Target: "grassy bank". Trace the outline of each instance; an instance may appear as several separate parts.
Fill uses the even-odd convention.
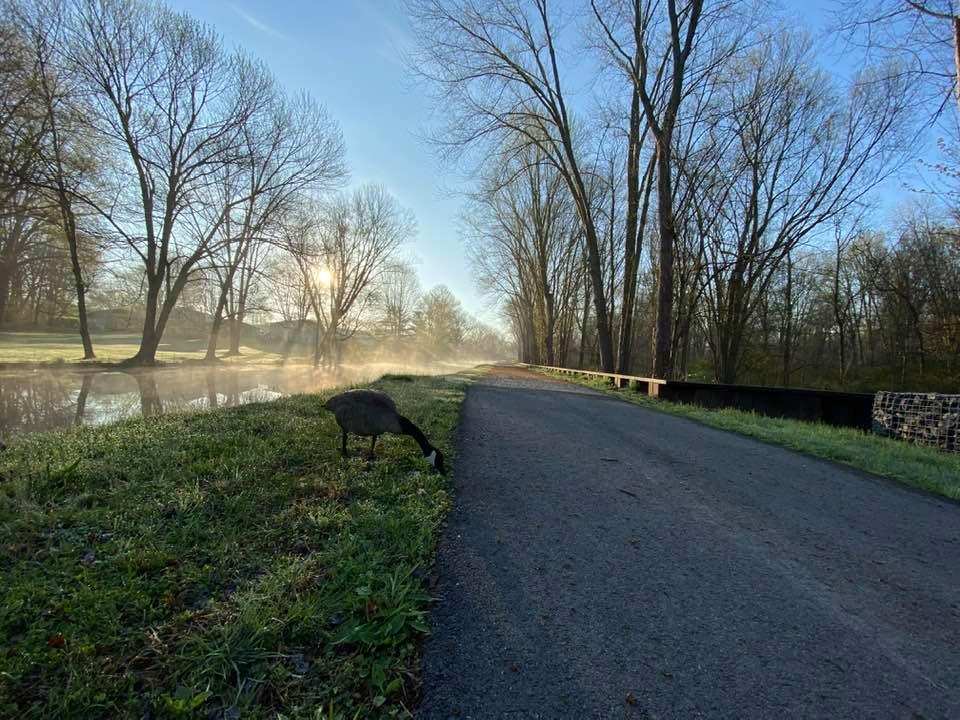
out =
[[[82,362],[83,348],[77,333],[35,332],[0,332],[0,365],[51,365]],[[120,362],[134,356],[139,348],[140,334],[114,333],[93,334],[92,340],[98,361],[106,363]],[[180,338],[171,336],[165,338],[158,349],[157,360],[163,362],[197,361],[205,357],[207,338]],[[230,362],[255,363],[274,363],[282,359],[282,355],[241,345],[241,356],[221,358]],[[218,352],[222,357],[225,353],[225,349]]]
[[[628,389],[616,390],[603,379],[586,376],[574,376],[543,370],[536,370],[555,379],[573,382],[615,395],[633,403],[658,411],[689,418],[707,425],[845,464],[951,498],[960,499],[960,456],[873,435],[849,428],[839,428],[823,424],[768,417],[733,409],[710,410],[701,407],[656,400]]]
[[[47,718],[343,718],[405,715],[416,693],[415,672],[428,601],[423,580],[448,503],[446,480],[428,469],[411,439],[385,435],[378,445],[379,459],[371,463],[358,457],[368,443],[354,437],[352,460],[341,461],[334,418],[321,407],[326,396],[297,396],[277,401],[203,413],[134,420],[102,428],[84,428],[22,440],[0,459],[0,716]],[[389,377],[378,383],[448,456],[465,385],[462,379]]]

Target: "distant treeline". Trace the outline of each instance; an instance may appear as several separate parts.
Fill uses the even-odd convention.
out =
[[[204,317],[208,358],[214,358],[226,332],[230,354],[239,352],[244,326],[278,323],[296,330],[293,345],[307,346],[315,363],[338,364],[346,342],[359,335],[396,342],[414,337],[423,354],[469,353],[483,346],[495,357],[510,349],[497,331],[468,316],[450,291],[441,286],[421,293],[415,270],[400,253],[416,231],[416,219],[384,188],[371,184],[344,190],[348,174],[340,128],[321,103],[305,94],[284,89],[263,63],[238,50],[229,50],[212,28],[160,4],[138,0],[11,0],[0,5],[0,327],[76,327],[88,359],[97,355],[91,332],[127,326],[134,318],[142,340],[131,364],[151,364],[169,325]]]
[[[571,6],[539,0],[407,0],[419,44],[414,65],[435,93],[444,120],[436,135],[449,156],[481,177],[464,214],[464,228],[482,285],[510,322],[523,361],[724,382],[863,388],[960,389],[960,229],[957,222],[956,77],[950,16],[929,12],[928,4],[887,0],[874,4],[836,2],[836,36],[846,40],[853,73],[834,73],[822,45],[784,16],[791,4],[690,0],[600,0]],[[898,189],[918,177],[904,172],[932,125],[948,134],[925,178],[936,187],[924,195]],[[904,203],[899,216],[880,228],[870,209],[880,192],[896,186]]]

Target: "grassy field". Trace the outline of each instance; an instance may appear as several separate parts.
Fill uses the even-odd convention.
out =
[[[368,443],[354,437],[350,461],[340,460],[335,419],[321,407],[326,396],[295,396],[274,402],[33,436],[16,444],[0,457],[0,714],[10,718],[338,718],[406,716],[415,697],[419,645],[424,634],[428,600],[424,580],[449,501],[446,479],[430,470],[411,439],[385,435],[378,445],[379,459],[371,462],[358,457]],[[377,382],[448,456],[467,378],[393,376]]]
[[[79,362],[83,356],[83,348],[77,333],[25,332],[0,332],[0,364],[17,363],[50,364]],[[139,347],[140,334],[109,333],[92,335],[92,340],[98,360],[104,362],[119,362],[135,355]],[[201,359],[206,355],[206,338],[187,339],[168,337],[160,344],[156,359],[161,362],[172,362]],[[271,363],[281,360],[281,355],[241,345],[241,356],[225,359],[231,362],[256,363]]]
[[[701,407],[651,399],[644,394],[627,389],[619,390],[612,388],[605,379],[586,376],[574,376],[543,370],[537,371],[560,380],[569,381],[616,395],[630,402],[658,411],[693,419],[704,424],[842,463],[954,499],[960,499],[960,455],[947,453],[851,429],[780,418],[773,418],[733,409],[710,410]]]

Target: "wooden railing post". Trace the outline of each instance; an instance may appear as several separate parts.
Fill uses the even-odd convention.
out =
[[[667,382],[660,379],[614,373],[609,373],[577,369],[520,363],[526,367],[538,368],[552,371],[567,375],[579,375],[591,377],[602,377],[610,384],[619,389],[630,387],[631,382],[636,383],[636,388],[639,392],[641,385],[646,384],[646,392],[649,397],[659,397],[659,387]]]

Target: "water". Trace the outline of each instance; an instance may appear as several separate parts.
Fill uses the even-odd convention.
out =
[[[6,441],[30,433],[54,430],[74,425],[98,425],[140,415],[149,416],[172,411],[226,407],[253,402],[270,401],[286,395],[317,391],[340,385],[371,380],[387,372],[440,374],[453,372],[473,365],[448,363],[414,367],[385,364],[344,366],[336,373],[304,366],[276,367],[175,367],[129,371],[85,371],[37,370],[28,372],[0,373],[0,439]]]

